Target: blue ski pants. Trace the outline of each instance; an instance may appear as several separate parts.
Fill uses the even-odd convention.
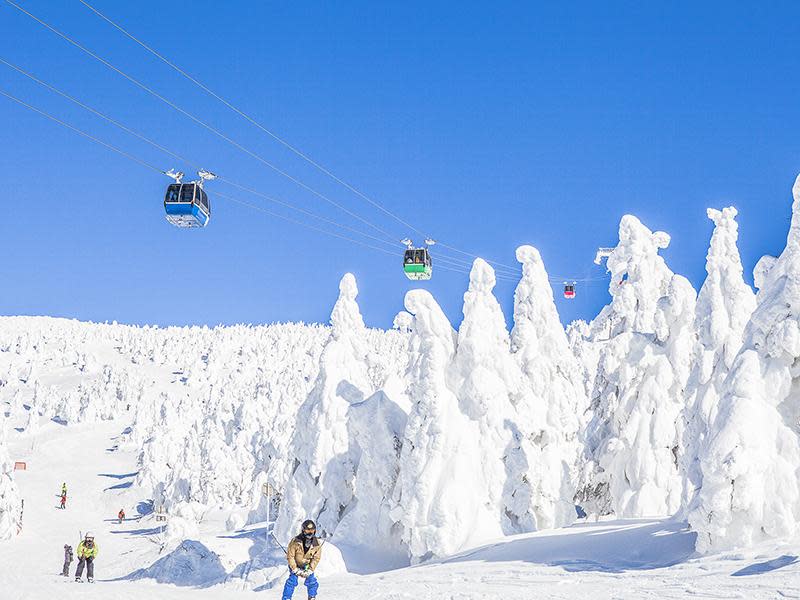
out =
[[[298,576],[291,572],[284,586],[283,595],[283,599],[286,600],[291,599],[295,589],[298,584]],[[319,583],[316,577],[312,572],[307,578],[306,576],[304,583],[307,588],[309,598],[313,598],[317,596],[317,594]]]

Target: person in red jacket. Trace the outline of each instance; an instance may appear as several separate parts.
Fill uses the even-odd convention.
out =
[[[60,509],[65,509],[66,506],[67,496],[65,492],[61,494],[60,505]]]
[[[118,514],[118,521],[120,525],[123,521],[124,521],[126,516],[125,513],[124,509],[121,508]]]

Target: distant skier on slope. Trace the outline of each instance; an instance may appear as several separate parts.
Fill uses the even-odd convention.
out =
[[[91,584],[94,580],[93,574],[94,574],[93,562],[98,554],[98,547],[95,542],[93,533],[87,532],[82,542],[78,545],[77,552],[79,561],[76,573],[75,581],[80,583],[85,565],[87,570],[87,579]]]
[[[126,516],[124,509],[122,507],[118,513],[118,523],[120,524],[125,520]]]
[[[290,541],[287,551],[287,559],[290,573],[283,590],[283,600],[290,600],[298,583],[298,577],[304,578],[309,600],[315,600],[319,585],[314,572],[321,558],[321,544],[316,535],[316,527],[314,521],[309,519],[303,522],[301,533]]]
[[[62,576],[68,576],[70,567],[73,560],[73,550],[71,546],[65,543],[64,548],[64,562],[62,572]]]
[[[65,482],[63,483],[62,484],[61,491],[61,495],[64,496],[67,494],[67,486]]]
[[[60,509],[65,509],[66,506],[67,496],[65,492],[61,494],[60,503]]]

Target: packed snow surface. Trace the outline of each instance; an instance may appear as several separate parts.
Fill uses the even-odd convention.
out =
[[[130,483],[135,479],[136,454],[116,447],[124,421],[67,426],[45,421],[35,439],[20,433],[10,444],[12,454],[28,462],[28,471],[16,473],[19,487],[26,499],[24,527],[13,542],[0,544],[0,596],[5,600],[120,598],[126,600],[149,598],[162,600],[254,598],[253,591],[276,599],[286,573],[280,550],[266,544],[263,522],[228,533],[222,523],[205,522],[186,540],[170,540],[146,505],[136,509],[144,494]],[[550,598],[729,598],[768,599],[800,596],[800,564],[796,545],[763,544],[746,551],[701,557],[694,554],[694,535],[679,521],[652,518],[577,523],[569,527],[490,540],[448,558],[415,566],[364,574],[344,573],[343,564],[327,573],[320,568],[320,597],[340,600],[388,598],[394,600],[485,600],[522,600],[540,596]],[[92,528],[99,546],[95,584],[77,584],[59,577],[65,542],[76,547],[80,533]],[[67,483],[71,498],[65,511],[56,508],[62,480]],[[119,525],[114,517],[121,506],[127,509],[128,519]],[[336,562],[336,555],[326,548],[321,568],[329,559]]]

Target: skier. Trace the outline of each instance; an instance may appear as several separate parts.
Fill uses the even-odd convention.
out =
[[[121,508],[118,514],[118,523],[120,524],[124,521],[126,516],[123,508]]]
[[[65,509],[67,498],[66,492],[63,492],[60,499],[60,509]]]
[[[93,575],[94,570],[93,566],[93,562],[98,553],[98,547],[95,543],[93,533],[87,532],[82,542],[78,545],[77,552],[79,560],[75,580],[76,582],[80,582],[85,564],[87,571],[87,579],[91,584],[94,580]]]
[[[67,487],[65,481],[63,484],[62,482],[61,495],[64,496],[67,494]]]
[[[304,578],[309,600],[315,600],[319,585],[314,572],[321,558],[321,544],[316,535],[316,527],[314,521],[309,519],[303,522],[301,533],[289,543],[287,551],[287,559],[290,573],[283,590],[283,600],[291,599],[295,588],[298,584],[298,577]]]
[[[64,548],[64,562],[62,572],[62,576],[68,576],[70,566],[73,560],[73,550],[71,546],[65,543]]]

